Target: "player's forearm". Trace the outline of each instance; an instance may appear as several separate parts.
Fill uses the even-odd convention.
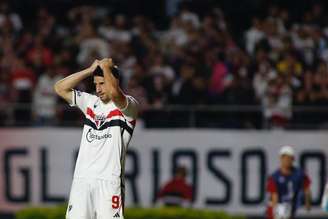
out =
[[[278,195],[275,193],[274,192],[271,196],[271,207],[275,208],[277,206],[278,202]]]
[[[119,85],[119,83],[118,79],[115,78],[112,73],[110,67],[103,69],[104,73],[104,78],[106,86],[107,84],[108,90],[108,94],[111,99],[115,104],[118,107],[122,109],[123,108],[125,108],[126,104],[126,98],[124,94]]]
[[[54,86],[56,93],[60,95],[61,93],[70,91],[75,87],[83,80],[89,76],[93,75],[92,74],[92,69],[91,71],[90,67],[79,72],[77,72],[64,78],[64,79],[59,80]]]
[[[305,191],[305,205],[308,211],[309,209],[310,211],[312,198],[311,196],[311,193],[309,189],[308,189],[306,190]]]

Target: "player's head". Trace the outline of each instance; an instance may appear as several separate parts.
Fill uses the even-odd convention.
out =
[[[110,98],[108,94],[109,93],[107,89],[108,89],[107,86],[105,86],[104,74],[100,66],[98,66],[93,73],[94,79],[93,81],[95,86],[97,96],[104,102],[106,103],[110,101]],[[111,71],[115,78],[116,78],[119,80],[120,75],[119,70],[115,65],[111,70]]]
[[[291,168],[293,165],[295,154],[293,147],[288,145],[284,145],[286,146],[282,146],[279,153],[280,157],[280,161],[282,169],[283,168]]]
[[[176,168],[175,173],[175,177],[185,178],[187,175],[187,171],[186,167],[182,166],[180,166]]]

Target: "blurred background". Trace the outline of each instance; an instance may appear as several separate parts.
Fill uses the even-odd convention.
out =
[[[194,195],[192,201],[195,208],[221,210],[253,217],[263,217],[266,203],[265,186],[267,176],[279,166],[278,151],[282,144],[294,144],[297,152],[297,164],[307,169],[312,178],[314,194],[314,209],[311,213],[301,212],[303,217],[319,218],[323,216],[319,206],[327,171],[328,141],[328,1],[310,0],[151,0],[54,0],[50,1],[32,0],[0,0],[0,127],[1,180],[0,205],[1,218],[11,218],[14,212],[28,205],[47,205],[65,202],[68,196],[75,156],[80,140],[83,116],[77,109],[70,107],[54,94],[53,85],[57,80],[87,67],[97,58],[112,57],[122,71],[121,86],[125,92],[135,97],[141,103],[138,123],[127,159],[127,207],[156,207],[156,195],[162,185],[174,175],[176,168],[181,164],[188,169],[187,179],[192,186]],[[91,77],[79,85],[78,89],[93,93],[94,89]],[[208,198],[212,193],[217,194],[217,198]],[[148,190],[140,185],[149,185]]]

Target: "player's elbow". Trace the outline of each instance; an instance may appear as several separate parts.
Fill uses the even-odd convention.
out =
[[[62,85],[61,81],[57,81],[59,82],[56,82],[53,88],[57,95],[61,96],[61,97],[65,96],[65,93],[67,93],[67,89],[65,89]]]
[[[62,91],[59,81],[55,83],[53,87],[53,88],[57,95],[61,95],[60,94]]]

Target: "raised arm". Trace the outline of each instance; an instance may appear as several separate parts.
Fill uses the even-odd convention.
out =
[[[66,77],[65,78],[60,80],[54,85],[54,89],[57,94],[71,104],[72,102],[72,89],[78,85],[81,81],[88,77],[92,75],[93,71],[95,70],[98,65],[99,61],[97,60],[96,59],[90,67],[83,70],[75,73]]]
[[[102,69],[104,73],[104,77],[105,83],[108,89],[108,95],[118,108],[123,109],[127,106],[128,102],[126,97],[121,89],[119,85],[119,79],[115,78],[111,71],[113,64],[112,59],[107,58],[100,61],[99,64]]]

